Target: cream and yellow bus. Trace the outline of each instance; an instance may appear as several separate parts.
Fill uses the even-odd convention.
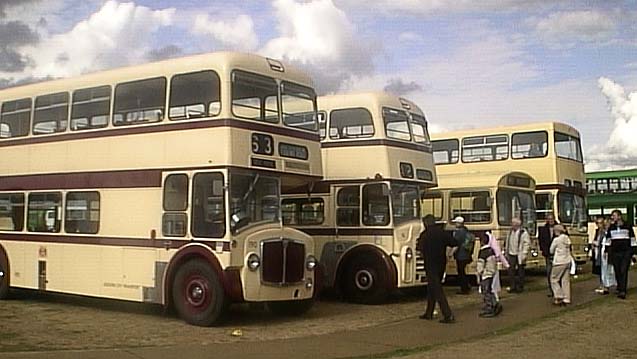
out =
[[[0,297],[5,297],[11,287],[170,305],[188,323],[207,326],[219,322],[229,302],[268,302],[274,311],[302,312],[310,307],[314,293],[316,259],[313,239],[303,232],[282,226],[280,214],[280,194],[288,188],[302,188],[322,178],[315,91],[308,76],[275,60],[239,53],[215,53],[119,69],[8,89],[0,91],[0,263]]]
[[[474,246],[473,261],[467,268],[467,274],[476,274],[477,256],[480,248],[479,239],[484,237],[487,231],[491,232],[502,244],[511,228],[511,222],[513,218],[519,218],[522,222],[523,227],[529,231],[530,235],[534,235],[536,226],[534,201],[535,187],[535,180],[526,173],[518,172],[510,172],[504,169],[500,171],[486,171],[482,169],[469,169],[458,166],[445,168],[437,167],[438,179],[438,187],[426,193],[423,198],[422,207],[423,214],[431,214],[450,231],[455,228],[451,221],[458,216],[463,216],[466,226],[476,238],[476,242]],[[446,274],[451,275],[457,275],[456,261],[448,260]],[[537,251],[531,251],[526,265],[537,260],[538,255]]]
[[[587,224],[584,183],[585,179],[580,137],[576,129],[566,124],[555,122],[543,122],[491,128],[483,128],[432,135],[435,160],[439,173],[443,174],[449,171],[459,172],[458,167],[466,171],[519,171],[529,174],[536,182],[536,201],[538,226],[544,225],[547,214],[551,213],[561,223],[566,227],[573,243],[573,253],[577,262],[586,261],[587,251]],[[538,249],[536,240],[533,248]]]
[[[424,262],[417,257],[416,240],[422,229],[419,204],[422,193],[427,189],[436,185],[436,177],[427,125],[423,112],[413,102],[384,93],[362,93],[319,97],[319,122],[321,130],[324,181],[316,184],[312,190],[284,196],[282,211],[285,224],[293,226],[313,236],[324,274],[324,286],[339,290],[348,300],[365,303],[381,303],[393,289],[425,285]]]

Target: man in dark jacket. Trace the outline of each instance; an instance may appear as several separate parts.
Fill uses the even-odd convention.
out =
[[[425,229],[420,235],[418,241],[418,248],[422,254],[424,259],[428,282],[427,291],[427,306],[425,312],[420,318],[429,320],[433,319],[433,312],[437,301],[444,318],[439,321],[442,323],[454,323],[455,319],[446,299],[442,286],[442,280],[446,265],[446,248],[455,246],[455,242],[449,233],[445,232],[442,228],[436,225],[435,219],[432,215],[428,215],[423,218]]]
[[[553,228],[556,224],[555,218],[553,214],[548,214],[546,217],[546,222],[544,226],[538,228],[538,239],[541,252],[545,259],[545,264],[548,287],[549,292],[546,296],[552,297],[553,293],[552,292],[550,278],[552,267],[552,258],[550,254],[550,247],[553,239],[556,237],[554,233]]]
[[[634,232],[631,226],[623,222],[621,211],[617,210],[612,210],[611,215],[612,223],[607,231],[607,235],[611,240],[610,253],[609,258],[614,268],[617,284],[617,296],[621,299],[625,299],[626,295],[628,278],[628,273],[630,266],[631,258],[634,252],[635,236]]]
[[[471,293],[471,288],[466,273],[466,266],[472,262],[472,257],[475,243],[475,239],[472,233],[468,231],[464,224],[464,218],[458,215],[452,222],[456,224],[456,228],[453,232],[453,237],[457,245],[457,249],[454,254],[458,273],[458,280],[460,287],[458,294],[466,295]]]

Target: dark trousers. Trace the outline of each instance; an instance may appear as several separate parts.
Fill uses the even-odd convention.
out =
[[[518,256],[515,256],[507,254],[507,261],[509,262],[508,275],[509,280],[512,291],[517,292],[522,292],[524,287],[525,265],[523,264],[518,264]]]
[[[625,251],[614,251],[611,253],[612,257],[612,262],[615,273],[617,284],[617,292],[625,294],[627,290],[628,273],[630,266],[632,255],[632,250]]]
[[[461,292],[469,292],[471,287],[470,286],[466,273],[466,266],[472,261],[470,260],[456,260],[457,269],[458,273],[458,280]]]
[[[480,282],[481,291],[483,296],[483,304],[484,302],[483,311],[485,313],[494,313],[496,308],[497,302],[492,286],[493,282],[493,277],[489,278],[483,279]]]
[[[434,275],[428,276],[427,295],[427,306],[425,311],[425,315],[431,317],[433,314],[436,302],[439,304],[442,313],[444,318],[448,318],[452,316],[452,313],[443,290],[442,283],[441,284],[442,275]]]
[[[552,263],[552,259],[550,256],[546,256],[545,258],[545,262],[546,274],[549,292],[552,294],[550,295],[554,295],[551,285],[551,271],[553,266]]]

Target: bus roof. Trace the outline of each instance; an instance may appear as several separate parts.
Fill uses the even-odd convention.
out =
[[[431,136],[432,140],[438,140],[452,138],[460,138],[477,135],[490,134],[524,132],[540,131],[542,130],[551,132],[554,131],[568,134],[578,138],[580,137],[579,132],[573,127],[564,123],[553,121],[545,121],[543,122],[526,123],[515,125],[510,125],[491,127],[484,127],[438,133],[432,133]]]
[[[57,92],[65,92],[70,90],[94,86],[98,84],[102,85],[133,81],[137,79],[196,71],[198,69],[212,69],[225,74],[234,69],[243,69],[247,71],[256,72],[274,77],[288,79],[299,84],[311,87],[313,86],[311,78],[303,72],[293,67],[285,65],[278,61],[253,54],[233,52],[216,52],[171,59],[134,66],[118,68],[86,74],[78,76],[13,87],[0,90],[0,101],[12,100]]]
[[[340,94],[321,96],[317,99],[319,110],[331,110],[341,108],[364,107],[370,109],[378,109],[383,106],[389,106],[404,110],[424,116],[423,111],[414,102],[387,92],[378,91],[374,92],[364,92]]]
[[[586,179],[597,179],[612,178],[633,177],[637,177],[637,167],[632,169],[614,170],[602,171],[586,172]]]

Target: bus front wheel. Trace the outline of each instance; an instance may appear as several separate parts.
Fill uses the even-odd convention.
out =
[[[345,271],[345,275],[343,279],[342,288],[347,300],[358,303],[367,304],[378,304],[386,300],[388,293],[388,276],[382,264],[377,260],[373,258],[355,258],[347,267]]]
[[[184,263],[177,271],[172,289],[172,297],[175,308],[179,316],[184,320],[190,324],[200,326],[211,326],[219,323],[226,309],[226,298],[220,281],[216,272],[204,260],[196,259]]]
[[[8,263],[8,259],[0,247],[0,300],[8,298],[9,294],[9,280]]]
[[[284,316],[298,316],[304,314],[309,311],[312,307],[314,303],[314,299],[307,299],[303,300],[281,301],[269,302],[268,307],[270,311],[277,315]]]

